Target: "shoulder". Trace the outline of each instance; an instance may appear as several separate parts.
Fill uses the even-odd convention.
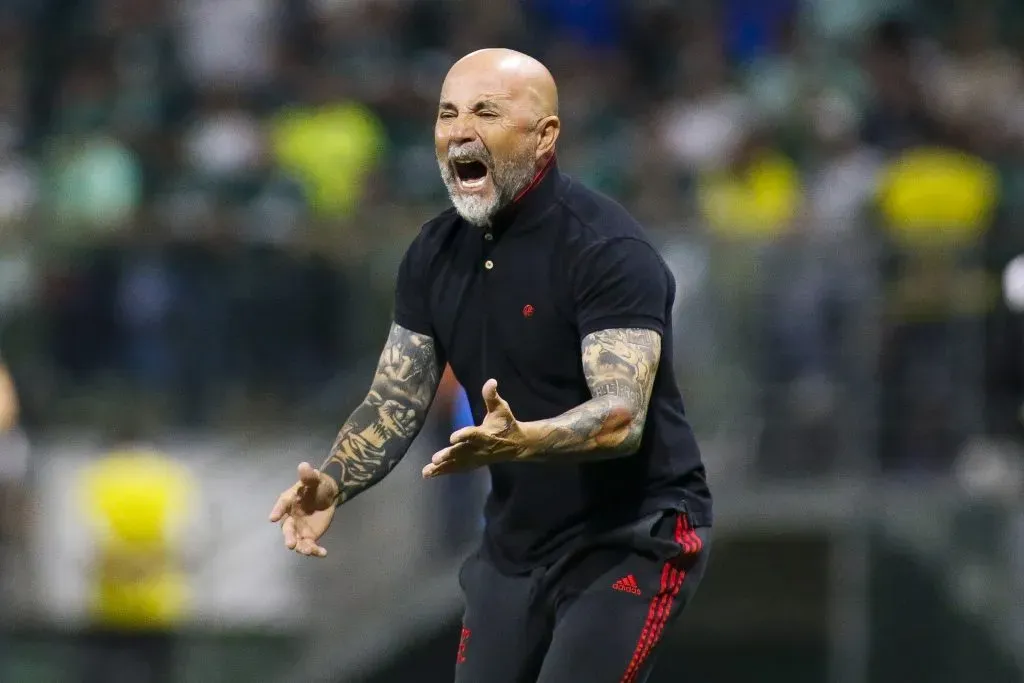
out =
[[[614,243],[622,240],[648,246],[656,251],[645,230],[638,220],[621,204],[607,195],[587,187],[575,179],[571,179],[567,188],[561,198],[561,202],[568,231],[567,237],[574,242],[577,249],[593,248],[603,244]]]
[[[444,249],[445,244],[450,241],[458,226],[459,218],[454,208],[449,208],[422,224],[419,230],[407,248],[404,260],[417,265],[428,266]]]
[[[459,223],[459,216],[454,208],[450,207],[427,221],[422,225],[413,243],[427,246],[444,242],[456,229]]]
[[[619,257],[641,260],[649,265],[653,263],[666,268],[658,250],[639,221],[623,206],[616,200],[573,180],[561,199],[567,227],[567,238],[583,261],[599,253],[617,252]]]

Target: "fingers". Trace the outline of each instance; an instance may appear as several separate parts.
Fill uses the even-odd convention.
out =
[[[298,467],[299,482],[280,496],[270,512],[269,519],[270,523],[277,523],[298,503],[301,495],[307,496],[315,492],[320,480],[320,473],[307,462],[302,462]]]
[[[296,492],[296,486],[281,494],[272,509],[269,516],[269,521],[273,523],[279,522],[291,508],[297,499]]]
[[[310,532],[302,528],[294,517],[286,516],[282,525],[282,532],[286,548],[305,556],[324,558],[327,553],[326,549],[318,545]]]
[[[466,471],[476,466],[468,456],[472,453],[472,447],[466,443],[460,443],[441,450],[433,455],[430,463],[423,468],[422,473],[423,478],[429,478],[458,471]]]
[[[327,550],[320,546],[313,540],[306,538],[299,539],[299,541],[295,549],[298,553],[304,556],[321,558],[326,556]]]
[[[319,471],[306,462],[301,462],[298,467],[298,477],[301,484],[312,489],[316,487],[320,482],[320,475]]]
[[[284,539],[285,546],[290,550],[295,550],[298,540],[296,529],[295,518],[288,516],[285,519],[282,525],[282,532]]]
[[[492,378],[486,381],[482,390],[482,395],[487,413],[495,412],[501,408],[501,400],[497,390],[497,380]]]
[[[473,426],[460,429],[453,433],[450,438],[451,445],[457,445],[457,444],[485,437],[487,435],[482,428],[478,426]]]
[[[452,460],[439,464],[429,464],[423,468],[423,478],[427,479],[447,475],[468,472],[478,467],[474,463],[456,460]]]
[[[442,475],[447,473],[447,470],[445,466],[432,463],[425,465],[422,471],[422,478],[427,479]]]
[[[463,442],[443,449],[434,454],[431,459],[431,464],[439,465],[454,460],[463,458],[471,453],[472,449],[468,443]]]

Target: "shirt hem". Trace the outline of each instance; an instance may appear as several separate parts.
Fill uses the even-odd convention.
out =
[[[631,314],[627,315],[604,316],[587,322],[579,327],[581,338],[596,332],[613,329],[645,329],[657,332],[660,336],[664,334],[664,324],[660,319],[649,316]]]

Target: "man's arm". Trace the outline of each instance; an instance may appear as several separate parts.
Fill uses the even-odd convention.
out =
[[[337,504],[345,503],[384,478],[402,458],[423,425],[440,381],[442,369],[433,338],[393,324],[379,362],[369,393],[348,419],[340,431],[327,459],[321,468],[322,473],[333,478],[338,484]]]
[[[661,335],[649,329],[609,329],[588,334],[582,341],[582,363],[592,399],[554,418],[520,424],[528,450],[520,459],[527,461],[547,461],[552,462],[606,459],[632,455],[640,445],[653,385],[661,354]]]

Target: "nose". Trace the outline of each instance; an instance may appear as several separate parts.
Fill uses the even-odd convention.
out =
[[[449,128],[449,143],[457,146],[475,141],[477,137],[475,129],[464,117],[459,117],[453,121]]]

